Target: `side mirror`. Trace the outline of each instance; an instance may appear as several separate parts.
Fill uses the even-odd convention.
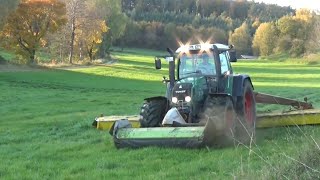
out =
[[[161,69],[161,59],[157,57],[155,57],[155,68],[157,69]]]
[[[229,52],[230,59],[228,60],[231,62],[237,62],[237,58],[236,51],[235,50],[232,50],[230,51]]]

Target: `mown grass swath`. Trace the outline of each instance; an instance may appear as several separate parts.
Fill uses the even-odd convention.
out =
[[[133,50],[114,53],[118,59],[117,64],[79,69],[61,70],[46,69],[38,71],[16,72],[0,72],[0,137],[0,152],[1,156],[0,171],[0,179],[109,179],[161,179],[165,178],[180,179],[203,179],[258,178],[319,178],[320,151],[315,144],[319,142],[320,128],[316,126],[271,128],[258,130],[257,144],[250,147],[239,146],[222,149],[185,149],[145,148],[136,150],[128,149],[117,150],[114,146],[112,139],[107,132],[95,130],[91,126],[92,120],[102,113],[106,115],[130,115],[138,113],[144,97],[161,95],[165,94],[165,88],[161,81],[162,76],[167,74],[167,65],[160,71],[154,70],[153,53],[148,53],[143,50]],[[320,66],[301,64],[264,61],[246,61],[233,64],[235,72],[250,74],[257,91],[303,100],[304,95],[308,97],[315,107],[320,107],[319,86]],[[276,110],[288,110],[288,107],[270,105],[257,107],[259,112],[266,112]]]

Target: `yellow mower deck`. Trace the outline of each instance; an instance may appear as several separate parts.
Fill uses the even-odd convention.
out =
[[[96,118],[97,125],[97,129],[104,130],[110,130],[115,122],[116,121],[122,119],[128,119],[131,124],[133,128],[139,128],[140,126],[139,120],[139,116],[135,115],[131,116],[108,116],[100,117]]]
[[[261,114],[257,116],[257,125],[255,125],[259,128],[263,128],[283,126],[307,125],[311,125],[320,124],[320,110],[316,110],[313,109],[309,110],[301,110],[282,113],[271,113]],[[122,119],[128,119],[131,124],[133,128],[139,128],[140,126],[139,120],[139,116],[135,115],[131,116],[107,116],[96,118],[97,124],[97,129],[104,130],[110,130],[115,121]]]
[[[317,110],[311,109],[309,110],[302,110],[294,111],[283,113],[274,113],[260,114],[257,119],[257,127],[260,128],[275,127],[280,126],[284,126],[305,125],[311,125],[320,124],[320,110]]]

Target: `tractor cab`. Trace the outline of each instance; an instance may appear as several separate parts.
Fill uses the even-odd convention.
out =
[[[200,54],[189,54],[183,53],[179,58],[178,63],[179,61],[178,75],[178,79],[188,78],[189,77],[203,75],[212,76],[216,75],[215,64],[214,58],[212,54],[209,54],[205,52],[204,52]]]
[[[220,71],[222,75],[227,74],[232,74],[232,68],[230,62],[230,55],[228,50],[224,49],[218,49],[218,54],[219,52],[218,59],[214,54],[213,49],[199,50],[195,50],[183,51],[182,52],[180,48],[175,52],[178,53],[178,60],[177,79],[181,79],[194,76],[216,76],[217,74],[217,68],[221,67],[220,68]],[[219,61],[219,63],[216,62]],[[233,62],[235,61],[234,59]]]
[[[197,44],[193,45],[185,45],[178,48],[175,53],[168,49],[170,56],[157,56],[155,59],[155,65],[156,69],[161,69],[161,60],[160,58],[164,57],[169,63],[169,75],[174,75],[175,70],[177,78],[168,76],[170,79],[173,78],[171,82],[177,79],[182,79],[187,77],[198,76],[218,76],[226,74],[232,74],[232,68],[230,62],[236,62],[237,60],[235,51],[232,45],[229,46],[221,44]],[[177,72],[175,68],[177,64]],[[177,63],[175,62],[177,57]]]
[[[207,76],[216,76],[219,71],[222,75],[227,74],[232,74],[232,68],[230,62],[236,62],[237,60],[232,46],[228,46],[221,44],[197,44],[189,46],[183,46],[177,49],[176,52],[178,59],[178,74],[177,72],[178,79],[187,77],[192,76],[200,76],[198,75]],[[218,48],[216,52],[214,52],[214,47]],[[213,53],[217,53],[216,55]]]

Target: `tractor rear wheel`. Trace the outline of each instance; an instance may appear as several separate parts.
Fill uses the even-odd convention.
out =
[[[219,146],[225,146],[230,145],[233,141],[234,132],[235,128],[235,118],[236,114],[234,108],[232,100],[228,97],[211,97],[209,96],[206,100],[204,104],[204,111],[203,116],[207,123],[205,131],[205,138],[206,144],[210,145]]]
[[[140,120],[141,127],[159,127],[165,115],[169,108],[169,104],[168,100],[164,99],[153,99],[149,100],[146,100],[141,108],[139,122]]]
[[[256,104],[252,86],[249,80],[245,80],[244,84],[243,85],[243,93],[241,97],[238,97],[236,107],[237,117],[238,115],[236,126],[236,139],[241,143],[247,144],[252,142],[255,138],[256,115]]]

